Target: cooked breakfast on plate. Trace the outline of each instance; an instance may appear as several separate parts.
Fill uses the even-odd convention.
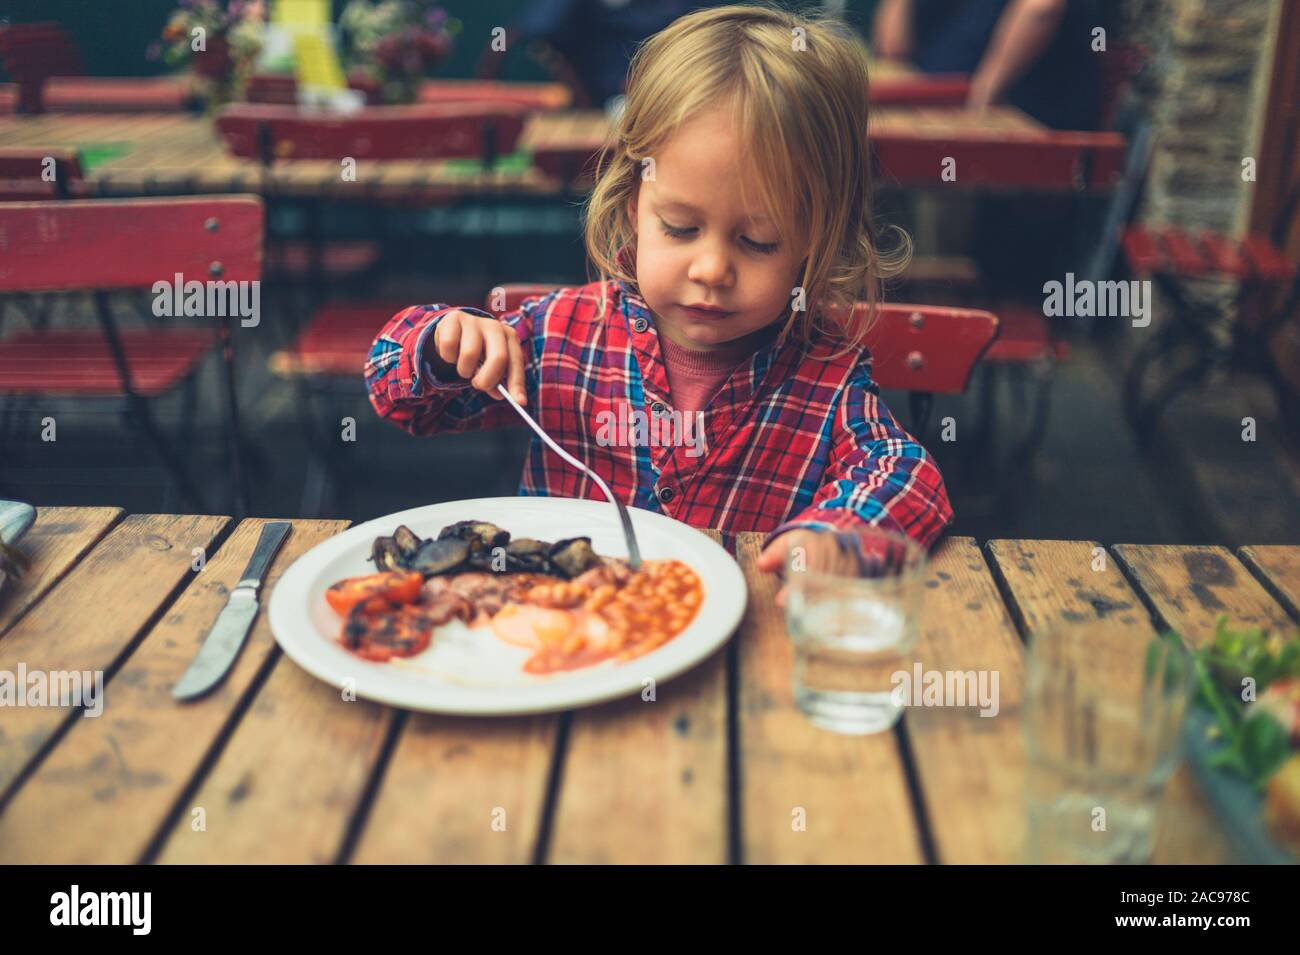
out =
[[[640,656],[672,639],[689,625],[702,601],[702,582],[691,568],[677,560],[644,561],[634,573],[623,560],[597,555],[586,536],[551,542],[511,537],[509,532],[483,521],[461,521],[443,528],[435,539],[422,539],[405,525],[374,542],[371,557],[377,572],[342,580],[327,588],[326,601],[344,619],[339,642],[357,656],[376,661],[413,656],[429,647],[437,628],[455,620],[505,643],[532,651],[523,668],[528,673],[545,674]]]

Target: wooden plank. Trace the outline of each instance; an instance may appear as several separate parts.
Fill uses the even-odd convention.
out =
[[[747,532],[737,535],[738,557],[749,587],[749,606],[737,637],[741,862],[755,863],[923,862],[922,841],[907,787],[898,739],[893,733],[851,737],[816,728],[795,707],[792,691],[793,649],[775,601],[777,577],[755,569],[763,535]]]
[[[209,774],[167,838],[156,861],[163,863],[328,863],[338,860],[353,818],[378,767],[380,755],[403,713],[368,701],[345,699],[345,693],[311,676],[281,655]],[[203,808],[206,826],[201,832],[192,827],[193,809]]]
[[[9,582],[0,601],[0,638],[6,633],[13,623],[37,604],[122,516],[122,509],[110,507],[38,507],[36,521],[21,542],[20,550],[32,561],[30,567],[20,580]]]
[[[21,662],[27,671],[111,671],[148,622],[192,572],[193,550],[210,546],[229,518],[208,516],[131,515],[118,524],[41,602],[13,626],[0,645],[0,670],[16,673]],[[68,719],[82,719],[65,707],[13,707],[0,723],[0,794],[6,793],[25,768]],[[104,706],[108,706],[109,687],[105,687]]]
[[[399,711],[361,700],[343,701],[341,692],[308,675],[289,659],[281,657],[210,774],[174,827],[157,861],[161,863],[329,863],[337,860],[349,825]],[[194,809],[205,810],[205,831],[193,829]]]
[[[978,697],[967,707],[910,707],[905,714],[905,724],[938,862],[963,864],[1015,863],[1023,860],[1024,828],[1024,755],[1022,739],[1023,647],[974,538],[950,537],[935,550],[927,569],[922,617],[922,633],[915,657],[923,672],[970,672],[990,690],[996,673],[996,709],[981,717]]]
[[[0,862],[127,864],[139,862],[170,811],[200,769],[217,739],[274,653],[275,644],[265,613],[259,616],[236,663],[220,686],[203,699],[183,705],[171,698],[171,687],[187,668],[248,562],[265,520],[249,519],[239,525],[112,680],[112,691],[102,718],[78,720],[0,815]],[[263,593],[269,595],[282,574],[301,554],[345,528],[347,521],[298,521],[271,566]]]
[[[1284,605],[1293,618],[1300,620],[1300,546],[1284,545],[1266,545],[1241,548],[1239,552],[1242,560],[1266,580],[1272,596]]]
[[[725,646],[693,671],[655,689],[652,702],[640,695],[574,714],[550,842],[550,862],[567,863],[722,864],[728,856],[727,675]],[[709,535],[719,543],[722,535],[709,530]]]
[[[1217,618],[1225,614],[1231,626],[1288,627],[1290,622],[1286,612],[1227,548],[1216,546],[1143,545],[1117,545],[1112,549],[1164,622],[1177,631],[1193,645],[1200,645],[1212,638]]]
[[[1059,626],[1114,617],[1134,630],[1134,640],[1148,640],[1157,633],[1140,599],[1111,559],[1096,563],[1100,570],[1093,570],[1096,542],[995,540],[988,543],[989,553],[1005,583],[1026,634],[1032,638]],[[1206,864],[1232,861],[1232,849],[1207,806],[1187,767],[1181,766],[1170,780],[1161,807],[1152,861],[1170,864]]]
[[[657,688],[654,702],[635,697],[576,714],[564,763],[563,781],[548,861],[562,863],[723,864],[728,859],[728,814],[726,654],[723,649],[688,675]]]
[[[527,863],[534,859],[560,719],[558,715],[489,719],[420,714],[412,714],[394,750],[351,861],[359,863]]]

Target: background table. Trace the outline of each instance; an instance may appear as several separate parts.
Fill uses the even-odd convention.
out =
[[[1144,640],[1152,633],[1150,611],[1197,643],[1208,638],[1220,613],[1241,624],[1289,625],[1300,610],[1300,545],[1242,548],[1119,545],[1107,549],[1104,570],[1094,571],[1094,542],[948,539],[937,548],[929,569],[919,658],[926,669],[997,670],[1001,713],[983,719],[972,709],[911,708],[895,733],[848,738],[814,728],[793,708],[790,646],[774,598],[777,580],[754,569],[761,535],[740,534],[736,548],[752,594],[743,623],[728,645],[693,671],[658,687],[653,703],[637,697],[565,714],[479,720],[409,713],[364,701],[348,701],[281,655],[262,614],[229,677],[212,695],[194,704],[177,705],[169,694],[242,571],[264,522],[212,516],[126,515],[114,508],[44,508],[24,545],[36,560],[30,574],[0,602],[0,670],[105,670],[104,711],[97,719],[56,708],[0,709],[0,862],[907,862],[988,863],[1017,861],[1023,846],[1021,706],[1024,637],[1060,622],[1116,616]],[[1231,851],[1183,766],[1169,785],[1156,861],[1224,862]],[[296,557],[345,528],[346,522],[297,520],[268,577],[267,592]]]
[[[128,115],[61,113],[29,117],[0,117],[0,147],[101,150],[103,157],[87,172],[84,192],[93,196],[121,196],[237,192],[330,199],[437,201],[473,195],[554,195],[564,190],[564,181],[533,166],[521,167],[508,160],[487,173],[463,161],[358,161],[355,181],[345,181],[336,160],[281,160],[268,167],[230,155],[219,142],[211,119],[184,114],[148,113]],[[905,147],[897,164],[910,165],[915,144],[944,143],[962,171],[952,188],[979,185],[976,177],[963,178],[966,154],[980,162],[991,147],[1005,167],[1017,147],[1095,134],[1064,134],[1048,131],[1014,107],[997,107],[982,113],[944,107],[892,107],[873,110],[872,129],[879,150],[889,152],[891,142]],[[546,153],[586,157],[598,149],[610,127],[603,112],[559,110],[531,114],[519,143],[520,149],[535,153],[544,166]],[[925,159],[925,178],[938,181],[940,165]],[[904,184],[915,174],[907,168],[886,171]]]

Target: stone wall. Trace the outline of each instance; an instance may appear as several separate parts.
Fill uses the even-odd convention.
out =
[[[1140,218],[1148,222],[1177,224],[1238,234],[1245,228],[1253,184],[1242,180],[1242,159],[1253,155],[1258,145],[1270,67],[1279,0],[1122,0],[1118,26],[1122,37],[1147,47],[1149,58],[1146,69],[1133,88],[1155,125],[1155,141]]]

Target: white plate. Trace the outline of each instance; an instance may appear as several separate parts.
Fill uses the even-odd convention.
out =
[[[629,509],[644,559],[678,559],[692,568],[704,584],[701,608],[685,630],[657,649],[627,662],[607,661],[587,668],[544,675],[527,674],[521,669],[530,651],[508,645],[487,630],[472,631],[456,620],[436,630],[429,649],[412,657],[381,663],[364,660],[345,650],[338,642],[341,620],[324,600],[325,589],[338,580],[375,571],[368,559],[375,537],[390,535],[403,523],[425,539],[455,521],[474,519],[492,522],[516,536],[550,540],[589,535],[598,554],[626,558],[627,552],[615,507],[599,501],[527,496],[464,500],[411,509],[358,525],[312,548],[286,571],[272,592],[267,613],[274,636],[287,655],[310,674],[334,686],[354,689],[356,696],[412,710],[473,715],[502,715],[565,710],[639,693],[650,683],[666,681],[707,658],[730,637],[742,618],[747,594],[742,571],[723,548],[692,527],[649,511]]]

